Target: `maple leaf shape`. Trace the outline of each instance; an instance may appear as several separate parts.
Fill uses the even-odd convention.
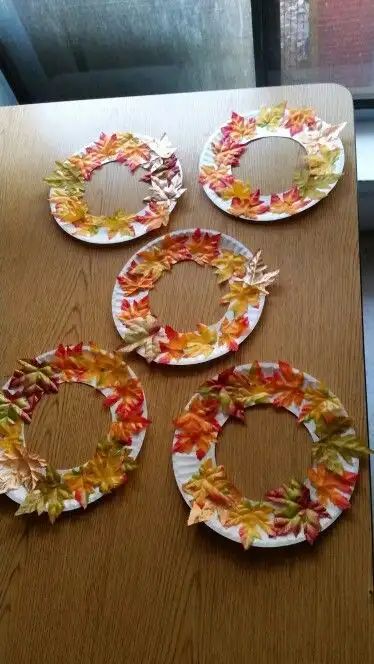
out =
[[[88,477],[85,467],[83,466],[77,469],[73,469],[63,475],[63,480],[69,490],[72,494],[75,500],[86,510],[90,494],[94,491],[95,485],[92,476]]]
[[[325,506],[330,502],[343,510],[350,508],[350,502],[344,494],[351,495],[358,476],[357,473],[343,471],[340,475],[330,471],[322,464],[319,464],[315,467],[308,469],[308,477],[317,494],[318,499],[321,504]]]
[[[170,216],[169,205],[161,201],[153,201],[151,200],[143,211],[141,215],[136,215],[135,219],[140,223],[145,225],[148,231],[154,230],[164,226],[168,225]]]
[[[122,334],[122,338],[124,342],[124,346],[121,347],[121,352],[128,353],[138,348],[141,348],[160,328],[158,321],[152,314],[148,314],[145,318],[136,318],[131,320],[126,323],[126,329]]]
[[[249,219],[256,219],[259,215],[269,211],[269,205],[260,199],[260,190],[258,189],[252,193],[246,198],[242,198],[236,197],[232,198],[231,206],[227,211],[234,216],[242,216]]]
[[[153,274],[143,275],[135,275],[130,273],[130,271],[126,273],[117,277],[117,280],[122,290],[126,296],[131,296],[142,290],[149,290],[153,288],[157,279],[154,278]],[[131,270],[137,265],[134,261],[129,269]]]
[[[76,195],[83,195],[84,191],[84,179],[78,167],[68,161],[63,162],[55,161],[57,167],[51,176],[44,178],[44,181],[48,183],[51,188],[59,189],[63,190],[65,194]]]
[[[245,151],[245,146],[239,143],[228,138],[227,139],[223,138],[223,139],[211,144],[212,151],[215,156],[216,165],[220,166],[224,165],[239,166],[239,159]]]
[[[237,317],[247,313],[249,307],[253,307],[258,308],[260,303],[260,290],[255,286],[248,284],[243,281],[232,281],[229,285],[229,293],[226,293],[221,299],[221,303],[229,303],[229,309],[232,310]]]
[[[64,221],[74,225],[79,224],[83,224],[88,214],[88,205],[82,198],[75,196],[58,196],[50,198],[51,202],[55,202],[57,216]]]
[[[149,426],[150,421],[142,415],[141,403],[136,406],[138,407],[128,411],[125,418],[111,424],[109,434],[110,439],[124,445],[132,445],[132,437]],[[123,412],[119,414],[123,417]]]
[[[90,381],[94,381],[97,388],[104,388],[117,387],[126,384],[129,378],[129,371],[127,365],[119,352],[108,352],[91,346],[89,351],[83,351],[81,362],[84,372],[82,378]]]
[[[340,414],[344,409],[338,397],[331,393],[328,388],[321,384],[316,387],[308,386],[305,390],[304,397],[306,402],[302,408],[299,417],[299,421],[308,421],[312,419],[316,421],[322,418],[327,420]]]
[[[312,445],[312,458],[315,462],[323,464],[330,470],[335,473],[342,474],[344,469],[341,459],[344,459],[347,463],[351,464],[355,458],[364,457],[373,452],[368,448],[354,435],[344,435],[338,434],[323,438]]]
[[[301,196],[298,187],[295,186],[286,191],[280,196],[276,194],[272,194],[270,200],[270,211],[279,214],[287,214],[291,215],[298,211],[311,201]]]
[[[112,390],[110,395],[105,398],[104,403],[105,407],[110,407],[115,404],[118,404],[115,411],[119,419],[124,419],[134,410],[138,411],[144,401],[144,395],[140,381],[136,378],[130,378],[122,385],[118,386]]]
[[[116,133],[111,135],[107,135],[102,131],[98,140],[94,142],[94,146],[89,146],[86,150],[87,154],[92,155],[93,158],[97,158],[101,161],[111,157],[116,156],[120,147],[121,142]]]
[[[14,421],[5,419],[1,420],[0,418],[0,453],[2,450],[7,451],[12,451],[18,444],[22,442],[22,424],[20,420]]]
[[[272,402],[275,407],[282,407],[287,408],[292,405],[300,407],[304,399],[304,391],[303,387],[304,381],[304,376],[302,372],[295,371],[287,362],[279,361],[278,366],[279,368],[275,370],[272,376],[267,379],[269,392],[275,396]]]
[[[159,344],[162,355],[160,358],[160,363],[167,363],[174,359],[178,359],[184,356],[187,342],[187,334],[175,331],[171,326],[165,325],[164,331],[168,341],[161,340]]]
[[[265,499],[269,502],[274,505],[275,509],[274,527],[277,535],[288,535],[292,533],[296,536],[303,532],[307,541],[312,544],[320,532],[321,528],[320,520],[323,518],[330,518],[329,514],[319,502],[311,499],[310,493],[307,487],[296,480],[292,480],[289,484],[285,484],[278,489],[270,491],[266,494]]]
[[[217,191],[225,188],[229,186],[235,180],[231,173],[229,166],[222,164],[224,165],[215,166],[205,165],[201,166],[199,174],[199,183],[203,185],[208,185],[213,191]]]
[[[221,519],[222,523],[225,527],[239,526],[239,534],[243,547],[247,550],[251,545],[255,539],[262,539],[262,535],[265,533],[271,537],[275,536],[274,523],[274,510],[270,505],[263,502],[252,501],[244,498],[240,502],[235,504],[227,513],[224,513]]]
[[[333,174],[333,167],[340,154],[340,148],[330,149],[329,147],[322,145],[318,153],[310,154],[307,157],[307,161],[310,177],[324,177]]]
[[[118,161],[123,162],[128,166],[131,172],[134,172],[139,166],[144,164],[149,161],[151,154],[149,146],[133,137],[124,143],[121,148],[117,158]]]
[[[219,253],[218,247],[220,242],[221,236],[218,232],[218,234],[202,233],[201,229],[196,229],[191,237],[187,240],[186,246],[191,258],[200,265],[203,265],[212,261]]]
[[[32,395],[23,396],[23,390],[21,386],[21,391],[13,394],[7,390],[0,391],[0,423],[5,425],[10,424],[14,424],[19,418],[28,423],[31,421],[32,410],[44,392],[41,388],[37,388],[39,391],[34,391]]]
[[[30,513],[36,510],[39,516],[44,512],[48,512],[49,519],[52,525],[64,509],[64,501],[73,498],[72,494],[61,477],[59,473],[50,466],[47,466],[45,477],[38,481],[36,486],[27,496],[16,512],[16,516]]]
[[[190,254],[186,245],[188,239],[188,235],[182,234],[177,235],[166,235],[162,240],[161,245],[161,249],[164,255],[167,259],[170,265],[172,265],[184,260],[190,258]]]
[[[99,446],[93,458],[88,461],[84,466],[84,472],[85,482],[95,488],[99,489],[101,493],[108,493],[119,486],[125,483],[127,476],[123,462],[123,455],[119,453],[116,447],[111,446],[100,448]]]
[[[303,129],[305,125],[310,128],[315,127],[316,123],[316,119],[315,112],[312,108],[306,107],[301,108],[289,109],[286,121],[284,124],[285,127],[290,129],[291,137],[298,133]]]
[[[237,384],[235,368],[231,367],[221,372],[214,378],[208,380],[199,388],[198,393],[204,397],[212,399],[217,401],[223,413],[237,418],[243,421],[244,419],[244,409],[243,405],[235,400],[235,393],[229,393],[227,388]]]
[[[125,323],[130,320],[137,318],[142,318],[150,314],[150,305],[149,298],[147,295],[142,298],[138,300],[133,300],[131,301],[124,298],[121,304],[121,310],[117,317],[120,320]]]
[[[60,344],[55,351],[53,360],[51,360],[51,366],[56,373],[60,375],[63,380],[70,381],[78,378],[85,372],[85,365],[81,365],[81,361],[83,352],[83,342],[75,345],[67,346]]]
[[[239,179],[235,178],[229,185],[222,188],[216,190],[218,195],[224,200],[228,200],[233,198],[244,199],[248,199],[251,194],[251,190],[249,182],[246,183]]]
[[[257,126],[262,127],[266,127],[267,129],[274,130],[279,127],[284,116],[286,106],[286,102],[282,102],[278,104],[270,107],[264,106],[261,107],[256,119]]]
[[[224,139],[225,140],[229,139],[235,142],[239,142],[243,141],[248,142],[254,135],[256,131],[256,119],[252,117],[246,118],[235,112],[232,112],[230,122],[221,128],[221,132]]]
[[[186,333],[186,337],[187,341],[186,345],[185,352],[188,357],[196,357],[200,355],[208,356],[213,352],[213,348],[217,341],[217,332],[213,327],[213,329],[206,325],[199,323],[197,326],[197,331],[190,333]]]
[[[182,486],[183,491],[193,497],[193,501],[188,521],[188,525],[206,521],[210,519],[216,511],[219,513],[223,510],[229,508],[237,497],[238,493],[234,486],[228,480],[223,466],[214,466],[212,460],[208,459],[200,465],[198,472],[194,474],[190,480]]]
[[[112,216],[103,216],[95,217],[91,216],[91,220],[95,227],[99,226],[103,228],[107,231],[108,237],[110,239],[114,238],[118,234],[126,236],[134,237],[135,233],[133,226],[136,216],[132,214],[127,215],[122,209],[118,209]]]
[[[242,336],[248,329],[249,325],[247,316],[242,316],[231,321],[225,317],[221,324],[219,332],[219,343],[227,345],[231,351],[237,351],[239,346],[236,340]]]
[[[258,403],[269,403],[269,390],[266,378],[258,361],[254,361],[251,365],[249,369],[242,370],[239,372],[232,371],[228,375],[225,389],[237,407],[239,406],[243,409]]]
[[[129,274],[140,274],[146,276],[151,275],[157,280],[165,270],[171,270],[171,263],[167,254],[163,250],[163,249],[156,246],[144,251],[139,252],[137,256],[142,261],[135,264],[130,270]]]
[[[58,377],[52,367],[48,364],[43,362],[39,362],[34,358],[29,360],[18,360],[21,369],[15,371],[9,382],[9,388],[18,391],[23,395],[32,395],[35,391],[39,394],[41,389],[44,393],[58,392]]]
[[[100,159],[94,157],[94,155],[87,153],[82,154],[74,155],[67,160],[67,162],[77,169],[81,174],[85,180],[90,180],[92,173],[95,169],[100,168],[102,164]]]
[[[230,251],[223,251],[218,254],[219,255],[210,262],[216,269],[216,273],[218,276],[218,283],[222,283],[234,276],[240,278],[244,277],[246,272],[247,258],[241,254],[236,254]]]
[[[327,195],[328,191],[332,185],[336,183],[341,176],[340,174],[331,173],[323,176],[311,177],[308,168],[295,173],[293,180],[294,184],[298,187],[301,195],[305,198],[313,200],[319,200]]]
[[[48,464],[36,454],[29,452],[25,445],[17,443],[13,445],[11,449],[6,450],[4,448],[0,450],[0,493],[5,493],[13,489],[23,486],[30,492],[41,478],[43,470]]]
[[[173,447],[173,452],[185,453],[189,453],[195,450],[198,459],[203,459],[211,444],[216,442],[218,433],[220,426],[216,418],[218,410],[218,402],[214,399],[209,399],[202,397],[195,397],[187,409],[174,422],[176,429],[177,427],[176,440]]]

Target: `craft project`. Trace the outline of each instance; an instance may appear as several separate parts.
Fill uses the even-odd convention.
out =
[[[234,216],[251,221],[272,221],[285,219],[314,205],[331,191],[343,173],[344,161],[344,149],[339,135],[346,123],[331,125],[316,116],[315,111],[310,108],[287,108],[286,101],[272,107],[265,107],[243,115],[233,112],[230,120],[213,134],[206,143],[200,158],[199,171],[199,180],[209,198],[222,210]],[[249,182],[245,182],[233,176],[232,169],[237,166],[248,145],[253,141],[270,136],[293,139],[305,149],[305,164],[301,171],[295,172],[292,184],[286,192],[262,195],[259,190],[253,190]]]
[[[107,352],[93,345],[85,346],[79,344],[75,346],[60,346],[56,349],[31,360],[19,360],[19,367],[0,391],[0,491],[21,505],[15,515],[21,515],[36,511],[39,515],[46,511],[52,524],[62,512],[86,506],[126,482],[128,473],[136,467],[135,461],[140,451],[149,422],[143,389],[138,379],[119,354]],[[30,422],[35,407],[43,395],[57,392],[61,383],[83,383],[93,387],[104,395],[104,406],[110,408],[112,422],[106,438],[98,444],[93,457],[78,467],[66,470],[57,470],[26,447],[24,425]]]
[[[98,140],[85,147],[63,162],[56,162],[56,168],[50,177],[44,178],[50,186],[49,198],[52,215],[63,230],[81,240],[96,244],[116,244],[126,242],[168,224],[170,214],[181,194],[186,190],[182,188],[182,168],[166,135],[159,140],[131,133],[120,132],[110,135],[101,133]],[[139,167],[147,171],[141,179],[149,184],[149,195],[145,197],[146,206],[137,214],[129,214],[120,208],[109,216],[91,214],[84,197],[84,183],[90,180],[95,169],[114,161],[125,164],[133,174]]]
[[[204,383],[175,422],[176,430],[174,437],[172,458],[175,477],[183,497],[191,509],[188,524],[204,522],[216,532],[244,546],[275,547],[290,545],[307,540],[311,545],[322,530],[328,528],[350,504],[350,498],[356,483],[359,467],[358,457],[368,454],[369,450],[356,437],[352,421],[338,398],[326,387],[314,378],[293,368],[287,362],[271,363],[257,362],[228,369]],[[305,480],[292,479],[278,488],[268,491],[262,501],[255,501],[245,497],[230,481],[223,466],[216,466],[215,448],[220,430],[230,416],[244,420],[244,409],[259,404],[270,404],[277,408],[284,408],[296,416],[306,427],[312,438],[312,464]]]
[[[151,242],[133,256],[126,264],[117,278],[112,297],[112,309],[114,321],[118,331],[125,343],[121,350],[126,353],[135,350],[150,362],[178,365],[196,364],[210,360],[235,350],[252,331],[259,319],[268,293],[267,288],[274,280],[279,270],[268,272],[261,258],[261,250],[253,255],[246,247],[229,236],[199,229],[191,229],[172,233]],[[229,289],[220,302],[230,305],[219,322],[209,326],[199,323],[194,332],[178,332],[168,325],[162,326],[150,311],[149,292],[164,272],[171,270],[172,266],[181,261],[193,261],[202,267],[209,265],[215,269],[219,283],[228,282]]]

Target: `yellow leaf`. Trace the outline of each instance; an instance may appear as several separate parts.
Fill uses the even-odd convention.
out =
[[[230,251],[222,251],[219,255],[210,262],[216,269],[216,273],[218,276],[218,283],[221,283],[231,278],[232,276],[243,277],[246,271],[245,267],[248,261],[246,257],[240,254],[236,254]]]
[[[314,177],[330,175],[334,172],[333,166],[339,156],[340,152],[340,148],[330,149],[326,146],[322,145],[317,153],[308,155],[307,160],[309,171],[309,177]]]
[[[274,129],[278,128],[284,115],[286,104],[286,102],[282,102],[277,105],[268,107],[262,106],[256,119],[256,124],[261,127],[266,127],[269,129]]]
[[[24,444],[14,444],[12,448],[7,450],[0,449],[0,493],[5,493],[10,490],[23,486],[29,491],[34,489],[39,480],[42,478],[43,470],[48,464],[36,454],[29,452]]]
[[[260,302],[260,291],[258,287],[241,281],[234,281],[229,284],[230,291],[221,298],[221,303],[228,303],[230,308],[236,316],[240,316],[246,313],[249,306],[258,307]]]
[[[242,181],[238,179],[236,179],[226,187],[218,190],[219,196],[225,200],[228,200],[233,198],[244,199],[249,199],[251,192],[250,184]]]
[[[72,494],[69,490],[58,472],[48,465],[45,477],[39,481],[34,489],[28,494],[16,513],[16,515],[21,515],[37,511],[39,516],[44,512],[48,512],[49,518],[52,525],[64,508],[64,501],[73,498]]]
[[[121,352],[128,353],[143,346],[148,340],[152,338],[155,333],[159,328],[159,325],[156,318],[152,314],[148,314],[144,317],[138,317],[126,322],[126,329],[122,336],[125,345],[121,348]]]
[[[211,329],[210,327],[203,324],[197,324],[197,332],[187,333],[186,355],[190,357],[195,357],[202,354],[202,355],[206,356],[210,355],[217,340],[217,333],[215,329]]]
[[[242,501],[234,506],[227,514],[223,513],[222,522],[225,527],[239,526],[239,534],[244,548],[248,549],[255,539],[261,539],[263,534],[274,535],[274,510],[270,505],[263,502],[258,502],[242,499]]]

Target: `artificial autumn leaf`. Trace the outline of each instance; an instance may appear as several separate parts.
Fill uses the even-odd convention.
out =
[[[135,219],[140,223],[145,225],[148,231],[154,230],[159,228],[163,226],[167,226],[169,222],[170,213],[168,204],[158,201],[150,201],[146,207],[141,215],[136,215]]]
[[[130,274],[130,271],[129,272],[118,276],[117,280],[122,290],[126,296],[131,296],[135,294],[140,291],[144,290],[148,291],[154,287],[156,280],[152,274],[144,275],[138,275]],[[131,266],[130,270],[134,268],[136,264],[135,261]]]
[[[12,449],[0,449],[0,493],[5,493],[10,490],[23,486],[30,492],[41,478],[43,473],[43,470],[48,464],[36,454],[29,452],[24,444],[13,444]]]
[[[279,273],[279,269],[271,272],[267,272],[267,265],[265,265],[262,259],[262,253],[259,249],[252,257],[248,263],[246,275],[246,281],[252,285],[257,287],[259,291],[267,295],[268,294],[267,287],[272,284]]]
[[[135,215],[131,214],[127,215],[122,209],[118,209],[112,216],[92,217],[92,223],[105,229],[107,232],[109,239],[113,239],[117,235],[134,237],[135,232],[133,227],[133,223],[135,220]]]
[[[218,248],[220,241],[222,235],[205,232],[204,234],[199,228],[194,231],[192,236],[186,241],[186,247],[192,259],[201,266],[212,261],[219,253]]]
[[[65,380],[72,381],[79,379],[81,382],[85,381],[94,383],[96,388],[105,388],[116,387],[125,384],[129,377],[129,370],[120,353],[116,352],[108,352],[91,345],[89,349],[83,350],[79,358],[79,363],[76,369],[69,367],[64,373]]]
[[[184,356],[187,342],[187,334],[178,332],[170,326],[166,325],[164,329],[164,332],[167,338],[167,341],[162,340],[159,342],[161,355],[160,360],[161,363],[169,363],[171,360],[178,359]]]
[[[9,390],[0,391],[0,424],[14,424],[19,418],[28,423],[31,422],[31,418],[32,410],[35,404],[34,400],[30,406],[30,396],[22,396],[22,392],[13,394]],[[33,393],[31,397],[38,399],[37,393]],[[40,395],[44,393],[42,389],[39,387]]]
[[[126,323],[126,328],[122,333],[122,338],[125,344],[120,348],[121,352],[126,353],[132,352],[134,350],[143,346],[160,328],[158,321],[152,314],[149,314],[144,317],[135,318]]]
[[[235,400],[235,393],[231,386],[237,384],[237,375],[234,368],[232,367],[219,373],[215,378],[209,379],[199,388],[199,394],[205,398],[212,399],[218,402],[223,414],[235,417],[243,421],[244,419],[244,406]],[[228,388],[230,388],[230,392],[229,394]]]
[[[322,464],[335,473],[342,474],[344,469],[341,459],[351,464],[355,458],[365,457],[372,452],[369,448],[362,444],[361,440],[354,435],[345,435],[338,434],[323,438],[312,445],[312,457],[315,462]]]
[[[102,131],[98,140],[94,142],[94,146],[89,146],[86,150],[87,153],[95,158],[99,158],[100,160],[105,159],[116,156],[120,147],[121,142],[116,133],[111,135],[107,135]]]
[[[269,403],[269,391],[266,378],[258,361],[254,361],[251,365],[249,369],[244,369],[238,372],[234,371],[229,374],[226,387],[227,392],[236,405],[240,405],[243,409],[258,403]]]
[[[82,154],[74,155],[67,160],[67,163],[71,164],[73,167],[79,171],[85,180],[90,180],[92,173],[96,168],[100,168],[102,164],[101,160],[93,155],[88,153],[84,153]],[[83,193],[83,189],[82,187],[81,193]],[[64,186],[65,190],[66,190],[65,184]]]
[[[339,174],[328,174],[324,176],[312,177],[307,169],[295,172],[293,180],[294,184],[298,187],[301,195],[305,198],[313,200],[319,200],[327,195],[328,191],[332,185],[336,183],[340,176]]]
[[[141,261],[132,266],[129,272],[131,275],[136,274],[140,274],[145,276],[152,275],[153,279],[158,279],[165,270],[171,270],[171,263],[167,254],[159,247],[156,246],[146,250],[139,252],[137,256]]]
[[[221,189],[216,189],[217,193],[220,197],[225,200],[229,200],[233,198],[237,198],[241,200],[250,198],[251,193],[250,183],[246,183],[239,179],[235,179],[228,185]]]
[[[74,195],[82,195],[84,192],[84,179],[79,169],[68,161],[63,163],[56,160],[56,168],[52,175],[43,179],[53,188],[64,190],[65,194]]]
[[[309,170],[309,175],[312,177],[322,177],[333,174],[333,167],[340,154],[340,148],[330,149],[327,146],[321,145],[318,153],[310,154],[307,157],[307,162]]]
[[[170,209],[174,206],[177,199],[185,192],[185,188],[182,188],[182,179],[181,174],[178,169],[178,172],[165,182],[165,180],[162,173],[159,177],[151,173],[151,194],[142,200],[146,202],[155,201],[160,201],[168,205],[169,209]]]
[[[296,480],[292,480],[289,484],[285,484],[278,489],[269,491],[264,498],[275,506],[275,513],[274,525],[277,536],[286,536],[292,533],[296,536],[303,532],[307,541],[312,544],[320,532],[321,528],[320,520],[323,518],[330,518],[329,514],[319,502],[311,499],[310,493],[307,487]]]
[[[148,426],[151,421],[144,417],[141,410],[141,403],[137,408],[128,412],[125,418],[115,422],[112,422],[109,432],[109,436],[111,440],[117,441],[123,445],[131,445],[133,436],[137,434]]]
[[[150,171],[140,178],[143,181],[148,183],[152,181],[152,177],[156,177],[159,179],[164,179],[169,185],[173,180],[174,176],[180,174],[180,170],[177,158],[175,154],[173,154],[167,158],[163,157],[151,158],[149,162],[142,167]]]
[[[228,303],[230,308],[234,313],[238,317],[246,314],[249,307],[253,307],[258,308],[260,301],[260,292],[256,285],[254,286],[243,281],[233,281],[229,283],[229,292],[224,295],[221,300],[221,303]]]
[[[173,448],[173,452],[188,453],[195,451],[198,459],[203,459],[211,444],[216,442],[218,433],[220,426],[216,418],[218,407],[218,402],[214,399],[195,397],[192,401],[187,410],[182,413],[174,422],[177,429],[176,438]]]
[[[236,340],[248,331],[249,324],[247,316],[242,316],[235,319],[231,320],[224,318],[220,326],[219,333],[219,343],[227,345],[231,351],[237,351],[239,346]]]
[[[302,372],[294,371],[290,364],[283,361],[279,361],[278,366],[271,377],[267,379],[268,388],[270,393],[275,397],[272,402],[275,407],[280,407],[287,408],[293,405],[300,407],[304,399],[304,391],[303,387],[304,381],[304,376]]]
[[[290,189],[286,191],[280,196],[276,194],[272,194],[270,200],[270,211],[279,214],[287,214],[291,215],[305,207],[310,201],[300,195],[300,191],[296,185]]]
[[[200,355],[208,356],[213,352],[213,348],[217,341],[217,330],[204,324],[198,323],[197,326],[197,331],[186,334],[187,343],[186,344],[185,352],[188,357],[196,357]]]
[[[73,235],[77,235],[85,237],[92,237],[96,235],[103,226],[103,221],[106,217],[94,216],[90,214],[86,214],[83,218],[76,221],[71,222],[74,227]]]
[[[84,471],[85,481],[94,487],[99,489],[101,493],[107,493],[126,482],[127,476],[123,463],[123,458],[122,454],[118,453],[117,449],[109,447],[107,450],[97,450],[93,458],[88,461],[84,466]]]
[[[211,144],[212,151],[215,156],[215,161],[218,166],[226,165],[234,166],[234,167],[239,165],[239,159],[245,151],[245,146],[229,138],[223,139]]]
[[[343,510],[350,507],[350,502],[344,494],[351,495],[358,475],[356,473],[344,471],[340,474],[329,471],[322,463],[315,467],[308,469],[308,476],[309,480],[316,491],[319,502],[326,507],[330,501],[338,507]]]
[[[235,112],[232,112],[230,122],[221,128],[221,132],[225,141],[228,139],[237,142],[243,141],[248,142],[254,135],[256,131],[256,119],[252,117],[246,118]]]
[[[299,421],[306,421],[313,420],[317,421],[322,418],[328,420],[332,417],[334,417],[343,411],[343,407],[339,399],[329,391],[329,389],[321,384],[315,387],[309,386],[305,389],[304,397],[306,402],[302,408],[299,417]]]
[[[95,484],[92,479],[92,477],[88,477],[85,467],[83,466],[79,468],[71,470],[63,475],[63,479],[68,489],[72,494],[75,500],[77,500],[84,509],[87,507],[89,497],[95,488]]]
[[[133,136],[132,138],[124,143],[121,148],[117,158],[118,161],[126,163],[132,173],[141,165],[146,164],[149,160],[151,155],[149,146],[145,143],[143,143]]]
[[[223,466],[214,466],[212,460],[208,459],[200,465],[198,472],[194,474],[190,480],[182,486],[183,491],[193,497],[193,501],[188,521],[188,525],[206,521],[210,519],[216,511],[220,512],[225,509],[229,508],[237,497],[238,493],[234,486],[228,480]]]
[[[144,317],[151,313],[150,308],[149,298],[147,295],[142,298],[138,300],[131,300],[123,299],[121,305],[121,310],[117,317],[120,320],[126,324],[126,322],[135,318]]]
[[[4,419],[0,420],[0,451],[2,450],[9,451],[13,450],[15,446],[22,442],[22,433],[23,429],[22,424],[20,420],[15,421]]]
[[[342,434],[353,427],[353,420],[348,415],[344,414],[339,414],[327,420],[322,419],[316,423],[316,433],[319,437],[319,442],[325,442],[325,440],[337,434]]]
[[[76,225],[83,224],[88,214],[88,205],[82,198],[75,196],[56,196],[49,198],[51,202],[55,203],[57,216],[63,221]]]
[[[277,105],[271,106],[270,107],[264,106],[261,107],[256,119],[257,126],[261,127],[265,127],[270,130],[274,130],[278,128],[283,118],[285,111],[286,106],[286,102],[282,102]]]
[[[203,185],[208,185],[213,191],[217,191],[225,188],[229,186],[235,180],[231,173],[229,166],[223,164],[216,166],[204,165],[200,167],[199,179],[199,183]]]
[[[119,419],[124,419],[133,411],[138,409],[144,401],[144,395],[140,381],[136,378],[129,378],[124,384],[116,387],[112,390],[110,395],[106,396],[104,403],[105,406],[110,407],[115,404],[117,404],[115,411]]]
[[[190,257],[188,249],[186,245],[188,238],[188,236],[184,234],[179,234],[177,235],[167,235],[163,237],[161,244],[161,249],[164,255],[167,259],[170,265],[172,265],[184,260],[188,259]]]
[[[311,108],[307,107],[288,109],[287,119],[284,125],[285,127],[290,129],[291,137],[298,133],[303,129],[305,125],[310,128],[314,128],[316,124],[316,120],[315,111]]]
[[[53,524],[64,508],[64,501],[73,498],[72,494],[61,477],[59,473],[50,466],[47,466],[45,477],[38,481],[36,486],[27,496],[16,512],[17,516],[37,511],[39,516],[44,512],[48,512],[50,522]]]
[[[228,512],[223,514],[222,523],[225,527],[239,526],[239,534],[243,547],[247,550],[251,545],[255,539],[261,539],[264,533],[271,537],[275,536],[274,523],[274,513],[273,509],[270,505],[263,502],[252,501],[244,498],[238,503],[234,504]]]
[[[245,198],[234,197],[228,210],[233,216],[242,216],[249,219],[256,219],[259,215],[269,211],[269,205],[260,199],[260,190],[258,189]]]
[[[36,390],[40,389],[47,393],[58,392],[58,379],[53,368],[48,363],[39,363],[35,358],[28,360],[19,360],[18,363],[21,368],[14,371],[13,375],[9,383],[9,388],[18,391],[24,395],[32,394]]]
[[[218,283],[222,283],[234,276],[240,278],[245,276],[248,259],[243,255],[226,250],[219,253],[218,256],[211,261],[211,265],[216,268],[216,273],[218,276]]]

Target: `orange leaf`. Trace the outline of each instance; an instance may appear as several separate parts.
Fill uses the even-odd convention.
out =
[[[132,445],[132,437],[141,431],[149,425],[150,421],[144,417],[143,417],[140,410],[133,411],[126,415],[126,419],[118,422],[112,422],[109,432],[109,436],[111,440],[115,440],[124,445]]]
[[[220,330],[219,343],[221,344],[225,344],[229,347],[231,351],[236,351],[238,348],[237,338],[241,337],[248,328],[248,319],[245,315],[231,321],[226,318],[224,318],[221,324]]]
[[[167,235],[163,238],[161,246],[162,250],[164,254],[168,259],[170,264],[174,264],[178,262],[189,258],[189,252],[186,245],[189,236],[182,234],[184,235]]]
[[[117,404],[116,411],[117,416],[122,420],[130,416],[133,411],[139,411],[144,400],[144,394],[140,382],[137,378],[129,378],[125,383],[114,388],[109,396],[106,397],[103,404],[108,407]]]
[[[136,265],[135,261],[134,261],[126,274],[117,276],[117,280],[121,288],[126,296],[131,296],[142,290],[149,290],[153,288],[157,280],[152,273],[147,275],[138,274],[140,275],[130,274],[130,270],[134,268]]]
[[[150,314],[150,309],[149,298],[147,295],[139,300],[133,300],[131,301],[124,298],[121,304],[121,312],[117,315],[118,319],[125,322],[131,320],[135,318],[141,318],[145,317]]]
[[[284,125],[285,127],[290,128],[290,132],[291,136],[302,131],[305,125],[310,128],[314,128],[316,124],[316,120],[315,111],[311,108],[304,107],[302,108],[289,109],[286,123]]]
[[[260,190],[257,190],[249,195],[248,198],[242,199],[237,197],[233,197],[231,205],[228,211],[230,213],[234,216],[243,216],[250,219],[256,219],[258,215],[262,214],[269,211],[269,206],[264,201],[260,199]]]
[[[304,398],[304,391],[303,386],[304,380],[304,376],[302,372],[294,372],[292,368],[287,362],[279,361],[279,369],[274,371],[273,375],[269,378],[267,380],[269,392],[277,396],[272,402],[274,406],[287,408],[293,404],[300,407]]]
[[[224,165],[239,166],[239,158],[245,151],[245,146],[232,140],[229,138],[226,139],[224,138],[215,143],[213,142],[211,146],[212,147],[212,151],[215,156],[215,163],[220,166]]]
[[[344,471],[340,474],[329,471],[322,463],[315,467],[308,469],[308,477],[312,485],[315,489],[320,503],[326,507],[330,501],[338,507],[343,510],[350,507],[350,503],[345,494],[350,496],[353,490],[358,475],[352,472]]]
[[[235,112],[232,112],[231,119],[229,123],[222,127],[221,132],[225,140],[226,139],[230,139],[233,141],[242,141],[251,139],[256,131],[256,119],[252,117],[246,118]]]
[[[184,492],[192,496],[194,500],[192,505],[188,523],[190,525],[200,522],[206,521],[213,516],[216,511],[221,512],[228,509],[234,502],[238,498],[239,494],[235,487],[228,480],[223,466],[213,466],[212,460],[208,459],[200,465],[198,472],[194,474],[190,480],[182,486]]]
[[[149,201],[149,202],[145,209],[141,215],[136,215],[135,220],[145,225],[148,230],[154,230],[159,228],[162,226],[167,226],[169,221],[170,214],[168,205],[162,202],[154,201]]]
[[[187,334],[177,332],[171,326],[166,325],[164,329],[166,335],[168,339],[168,342],[160,341],[160,348],[162,355],[160,359],[160,363],[167,363],[174,359],[178,359],[182,357],[185,353],[187,342]]]
[[[221,235],[219,234],[202,233],[200,229],[196,229],[191,238],[187,241],[186,245],[192,259],[197,263],[203,266],[205,263],[209,263],[219,254],[218,246],[220,242]]]
[[[120,146],[120,141],[115,133],[111,135],[107,135],[102,131],[98,141],[95,141],[94,147],[87,147],[87,154],[100,159],[105,159],[113,156],[117,153]]]
[[[280,196],[276,194],[271,194],[270,205],[270,211],[276,213],[280,214],[285,213],[290,215],[296,212],[303,207],[309,202],[309,199],[302,197],[299,190],[297,186],[296,186],[285,192]]]
[[[229,166],[225,165],[213,166],[205,165],[200,168],[199,181],[202,185],[207,185],[214,191],[216,191],[227,187],[234,181],[234,177],[231,174],[229,170]]]
[[[173,452],[188,453],[195,449],[197,458],[202,459],[208,450],[211,444],[216,442],[217,437],[220,426],[216,419],[216,415],[218,411],[218,402],[214,399],[205,399],[199,396],[194,398],[188,409],[181,414],[174,422],[178,431],[176,435],[176,442],[174,443]]]

